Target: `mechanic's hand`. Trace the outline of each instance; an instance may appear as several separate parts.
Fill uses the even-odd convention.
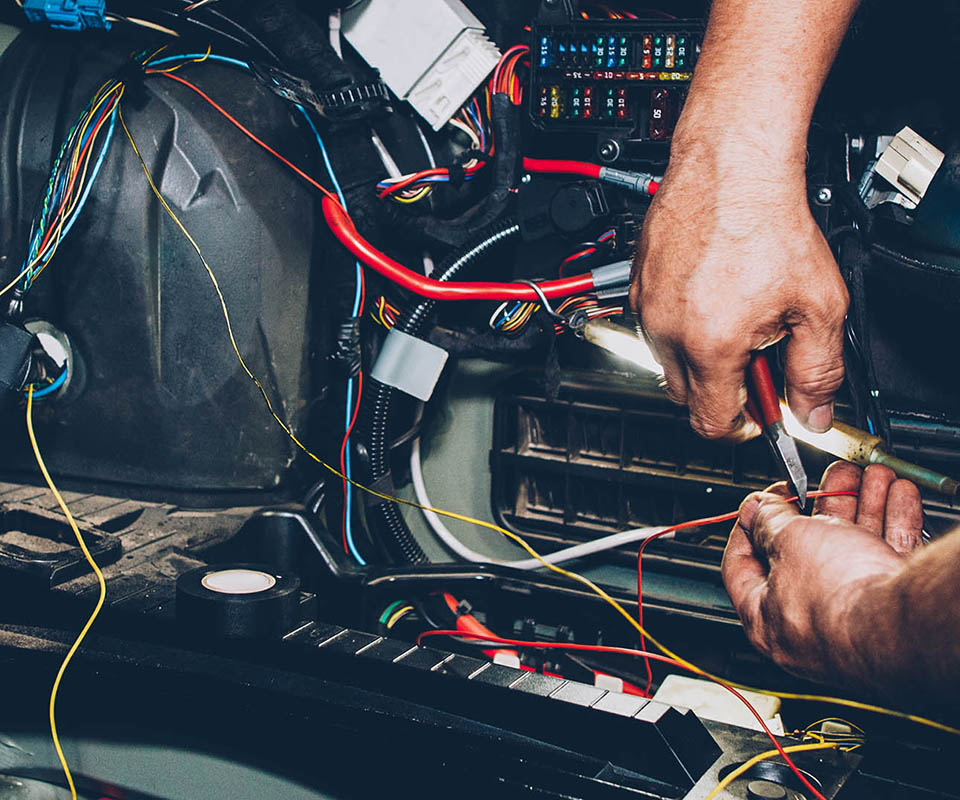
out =
[[[826,431],[832,423],[833,396],[843,379],[842,329],[848,303],[846,288],[830,250],[808,209],[803,164],[781,165],[754,150],[749,154],[713,152],[724,148],[675,146],[666,175],[645,219],[635,259],[630,299],[664,371],[669,395],[677,403],[689,405],[692,427],[703,436],[742,438],[758,432],[744,417],[745,371],[751,353],[789,334],[786,356],[786,390],[788,403],[797,418],[813,430]]]
[[[820,491],[858,491],[860,495],[816,499],[812,518],[801,516],[795,505],[785,502],[786,486],[778,483],[765,493],[753,493],[741,505],[739,519],[732,532],[722,562],[724,583],[752,644],[790,672],[827,683],[850,673],[859,656],[850,644],[849,611],[878,584],[896,575],[907,561],[906,556],[922,542],[922,507],[918,490],[911,482],[897,478],[889,468],[874,464],[863,471],[847,462],[835,462],[824,472]]]

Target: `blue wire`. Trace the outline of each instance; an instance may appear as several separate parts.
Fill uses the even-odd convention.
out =
[[[868,430],[871,435],[875,435],[875,430],[874,425],[870,417],[867,417]]]
[[[62,387],[66,380],[68,373],[68,369],[66,363],[58,378],[51,384],[39,390],[34,390],[33,395],[34,399],[41,398],[56,392]]]
[[[316,139],[326,168],[339,201],[346,211],[347,204],[335,174],[322,138],[313,121],[304,108],[298,104],[294,104],[304,117]],[[352,533],[352,486],[348,479],[345,502],[345,536],[350,552],[360,565],[367,566],[366,562],[356,549]],[[150,62],[149,67],[174,61],[182,61],[190,58],[209,60],[230,64],[249,70],[249,64],[240,60],[212,54],[195,53],[191,54],[172,56]],[[362,298],[362,268],[359,261],[356,261],[356,291],[352,314],[355,318],[360,312],[360,306]],[[354,379],[350,378],[347,383],[345,422],[345,433],[349,428],[352,414]],[[345,475],[349,478],[351,474],[351,460],[348,440],[345,456]]]
[[[326,168],[337,196],[345,211],[347,210],[347,205],[321,136],[309,115],[302,106],[295,104],[296,108],[301,112],[315,136]],[[346,484],[345,509],[345,536],[350,551],[360,565],[366,566],[366,562],[356,549],[352,533],[352,485],[348,480]],[[359,316],[362,296],[362,268],[359,261],[356,261],[356,289],[352,317]],[[345,433],[349,428],[352,416],[354,379],[350,378],[347,383],[345,419]],[[345,453],[345,474],[349,480],[351,473],[351,463],[349,442],[348,438]]]
[[[213,54],[195,53],[190,54],[177,55],[151,61],[146,66],[151,68],[160,64],[191,59],[197,59],[210,60],[234,65],[245,69],[249,69],[249,64],[241,60]]]

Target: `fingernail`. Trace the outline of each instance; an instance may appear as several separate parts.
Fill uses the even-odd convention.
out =
[[[810,414],[806,423],[806,427],[814,432],[821,433],[825,432],[832,427],[834,414],[834,404],[832,401],[814,409]]]

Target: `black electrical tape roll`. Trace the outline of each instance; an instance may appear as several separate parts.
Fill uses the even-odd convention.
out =
[[[248,563],[212,564],[194,569],[180,576],[177,581],[176,616],[179,624],[198,634],[223,638],[277,638],[296,628],[298,617],[300,579],[294,575],[280,573],[268,566]]]

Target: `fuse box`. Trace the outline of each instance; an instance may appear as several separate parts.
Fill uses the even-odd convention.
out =
[[[530,112],[534,124],[541,129],[570,130],[620,129],[639,139],[666,140],[670,136],[691,79],[702,39],[702,22],[694,20],[617,20],[611,23],[600,21],[538,27],[532,33]]]

